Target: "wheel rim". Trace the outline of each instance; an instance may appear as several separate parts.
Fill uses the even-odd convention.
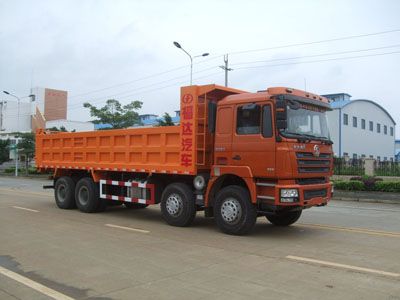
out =
[[[58,186],[57,193],[57,197],[60,202],[64,202],[66,198],[66,186],[63,184],[62,184]]]
[[[182,197],[179,195],[175,193],[170,195],[169,196],[166,201],[166,208],[168,213],[172,216],[176,217],[180,215],[183,209],[183,204]]]
[[[226,223],[232,224],[236,224],[240,219],[242,215],[242,209],[240,204],[238,200],[234,198],[228,198],[222,203],[221,210],[221,215],[223,219]]]
[[[87,187],[83,186],[79,189],[78,195],[78,199],[81,205],[86,206],[89,201],[89,191]]]

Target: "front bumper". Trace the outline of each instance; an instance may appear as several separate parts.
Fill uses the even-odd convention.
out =
[[[276,184],[274,194],[274,206],[300,206],[305,207],[320,206],[325,205],[329,202],[333,195],[332,190],[332,183],[330,182],[328,183],[318,184],[304,185],[300,185],[296,184],[290,185],[287,184],[283,185]],[[298,197],[297,201],[293,202],[280,202],[280,189],[298,189]]]

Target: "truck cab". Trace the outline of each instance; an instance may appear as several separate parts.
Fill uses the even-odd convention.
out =
[[[218,186],[218,181],[232,181],[237,185],[238,181],[247,190],[251,203],[256,206],[258,215],[264,215],[273,223],[277,225],[289,225],[299,218],[302,210],[309,207],[326,205],[332,196],[333,190],[329,178],[332,174],[332,145],[327,124],[326,111],[330,109],[328,100],[320,96],[299,90],[279,87],[265,90],[255,93],[244,93],[227,96],[216,104],[214,162],[211,181]],[[239,202],[235,203],[231,201],[229,211],[237,211],[241,210]],[[212,202],[219,197],[210,190],[208,199],[215,208]],[[225,182],[219,184],[225,186],[230,184]],[[217,209],[223,209],[223,204]]]

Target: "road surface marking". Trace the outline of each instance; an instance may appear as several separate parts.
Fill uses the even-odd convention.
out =
[[[286,258],[292,260],[303,262],[310,263],[318,264],[332,267],[341,268],[356,271],[364,272],[393,277],[400,277],[400,273],[395,273],[378,270],[349,265],[345,264],[336,263],[332,262],[313,259],[302,257],[288,255]]]
[[[344,208],[360,210],[368,210],[381,211],[396,212],[400,212],[400,210],[394,209],[377,208],[369,207],[365,207],[349,206],[333,205],[329,205],[329,207],[338,208]]]
[[[38,212],[40,211],[32,209],[16,206],[12,206],[13,208],[23,210],[34,212]]]
[[[61,293],[47,287],[39,283],[32,280],[21,275],[4,268],[0,266],[0,274],[1,274],[16,281],[37,291],[51,298],[59,300],[73,300],[73,298],[67,296]]]
[[[149,233],[151,232],[146,230],[134,228],[122,226],[111,224],[105,224],[105,226],[126,230],[142,233]]]
[[[384,236],[391,237],[400,238],[400,232],[396,232],[382,231],[366,229],[361,228],[343,227],[331,225],[315,224],[300,224],[300,223],[295,226],[310,228],[314,228],[331,230],[338,231],[357,233],[361,233],[365,234],[374,235]]]

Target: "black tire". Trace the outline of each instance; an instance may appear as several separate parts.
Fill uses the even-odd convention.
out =
[[[104,199],[99,199],[99,186],[90,178],[86,177],[79,180],[76,185],[75,192],[75,196],[76,204],[79,210],[86,213],[91,213],[101,211],[105,209],[106,203]]]
[[[172,183],[167,186],[162,194],[161,201],[161,209],[162,215],[165,221],[169,224],[173,226],[177,226],[182,227],[189,226],[193,221],[195,217],[196,213],[196,209],[195,200],[193,192],[188,185],[181,183]]]
[[[302,209],[297,211],[291,211],[279,214],[266,216],[266,217],[271,224],[278,226],[288,226],[296,222],[300,217],[302,213]]]
[[[124,202],[124,206],[128,209],[132,209],[134,210],[139,209],[143,209],[147,207],[149,205],[145,204],[129,202]]]
[[[62,177],[61,177],[56,180],[54,192],[55,196],[55,201],[57,206],[62,209],[71,209],[76,208],[75,197],[75,184],[74,180],[70,177],[66,176]]]
[[[222,232],[233,235],[244,235],[251,231],[256,222],[257,216],[257,212],[255,206],[251,203],[249,194],[247,190],[240,186],[235,186],[231,185],[224,188],[217,193],[214,205],[214,217],[218,227]]]

